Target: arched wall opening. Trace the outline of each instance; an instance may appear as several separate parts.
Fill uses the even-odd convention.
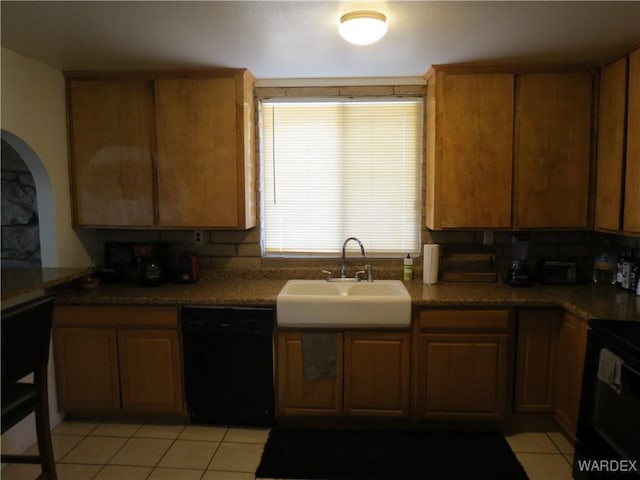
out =
[[[38,224],[41,265],[55,265],[57,261],[57,236],[55,230],[55,218],[53,192],[50,177],[42,161],[26,143],[15,135],[5,130],[1,130],[2,150],[3,157],[7,152],[5,148],[11,149],[10,155],[15,155],[25,164],[31,175],[35,187],[36,207],[38,218]],[[36,442],[34,417],[33,413],[2,435],[3,453],[22,453]],[[55,370],[53,358],[53,349],[51,345],[48,369],[49,387],[50,422],[53,427],[62,421],[62,415],[58,411],[55,383]]]
[[[32,175],[36,193],[36,201],[39,224],[40,254],[41,265],[46,266],[57,265],[58,261],[57,254],[57,241],[53,191],[50,177],[42,161],[32,149],[21,139],[15,135],[3,129],[1,133],[1,139],[9,145],[26,165]]]

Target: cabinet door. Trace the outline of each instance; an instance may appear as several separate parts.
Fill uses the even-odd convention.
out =
[[[118,368],[116,333],[115,329],[89,328],[71,328],[62,327],[54,329],[54,346],[59,406],[63,411],[89,412],[116,412],[120,410],[120,394]]]
[[[335,416],[341,414],[342,410],[343,384],[343,356],[342,352],[343,344],[342,334],[336,333],[336,373],[334,377],[309,380],[305,378],[303,364],[302,334],[297,332],[280,332],[277,336],[277,393],[277,408],[279,415],[328,415]]]
[[[124,329],[118,331],[118,348],[120,367],[120,377],[122,392],[122,404],[124,412],[149,413],[180,413],[184,411],[182,372],[178,332],[174,330],[134,330]]]
[[[514,226],[522,228],[586,228],[589,222],[588,213],[591,148],[591,133],[592,75],[588,73],[570,73],[566,74],[524,74],[519,76],[518,83],[514,175]]]
[[[555,408],[555,420],[571,438],[575,439],[581,392],[586,345],[587,327],[586,322],[575,316],[565,312],[558,339],[558,353],[556,369]]]
[[[427,150],[427,226],[434,229],[455,228],[509,227],[511,223],[511,202],[513,135],[513,106],[514,82],[512,74],[443,74],[436,78],[435,120],[426,126],[436,132],[427,132],[427,141],[434,144],[434,148]]]
[[[620,228],[623,174],[623,168],[626,89],[626,57],[604,67],[601,71],[599,101],[597,168],[595,210],[595,230],[618,231]]]
[[[347,333],[345,337],[344,380],[344,412],[349,415],[365,415],[406,417],[409,413],[409,333]]]
[[[249,228],[243,222],[245,198],[244,181],[244,128],[241,123],[244,117],[243,85],[234,77],[218,78],[162,79],[156,81],[156,102],[158,157],[157,165],[159,222],[162,227],[204,227]]]
[[[628,105],[627,110],[627,137],[624,215],[623,229],[627,232],[638,235],[640,231],[640,49],[632,53],[629,57],[629,72],[627,98]]]
[[[74,225],[83,226],[141,227],[154,225],[153,166],[153,98],[151,83],[144,81],[123,81],[71,80],[69,84],[70,134],[71,163],[70,168]]]
[[[417,413],[420,418],[439,419],[498,420],[505,415],[507,371],[507,334],[465,334],[421,333],[419,339],[417,369]]]
[[[518,315],[517,346],[515,391],[515,411],[524,413],[533,412],[554,412],[555,367],[556,363],[558,333],[562,320],[562,312],[558,310],[519,310]]]

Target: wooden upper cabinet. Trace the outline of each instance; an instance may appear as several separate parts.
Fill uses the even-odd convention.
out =
[[[249,119],[244,117],[253,110],[252,96],[245,98],[244,76],[218,78],[182,78],[160,79],[155,82],[156,92],[158,159],[157,163],[158,179],[158,205],[160,225],[168,227],[195,227],[248,228],[255,225],[254,217],[246,214],[245,188],[253,189],[253,180],[246,173],[251,167],[253,156],[253,141],[245,145],[245,130],[243,126]],[[251,106],[245,110],[245,104]]]
[[[588,73],[529,74],[519,74],[516,107],[516,125],[514,157],[514,217],[513,226],[517,228],[587,228],[589,224],[589,196],[593,81],[592,74]]]
[[[628,68],[627,113],[626,171],[623,228],[625,232],[640,235],[640,48],[630,54]]]
[[[167,73],[133,73],[104,75],[93,79],[90,74],[68,74],[71,146],[71,170],[75,225],[83,226],[174,228],[209,228],[246,229],[255,226],[255,166],[253,76],[245,69],[227,69],[218,71],[179,74]]]
[[[426,226],[432,229],[467,228],[492,228],[509,227],[511,223],[511,192],[512,179],[514,74],[473,74],[443,72],[436,69],[428,72],[427,115]]]
[[[125,81],[71,80],[69,84],[70,158],[70,178],[72,190],[73,220],[76,226],[146,227],[154,224],[153,167],[153,102],[152,83],[148,81]]]
[[[595,210],[595,226],[596,230],[616,231],[620,229],[624,157],[624,150],[626,86],[626,57],[604,67],[601,72],[599,99],[597,170]]]

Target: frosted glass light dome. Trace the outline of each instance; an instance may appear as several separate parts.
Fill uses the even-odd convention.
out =
[[[368,45],[374,43],[383,37],[387,31],[386,16],[381,13],[373,11],[355,11],[343,15],[340,19],[339,32],[342,37],[349,42],[358,45]]]

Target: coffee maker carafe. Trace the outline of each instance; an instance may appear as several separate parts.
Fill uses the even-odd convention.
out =
[[[169,259],[169,245],[165,242],[150,242],[146,243],[135,244],[132,246],[134,258],[136,262],[137,278],[137,284],[145,286],[157,286],[164,282],[167,278],[167,271]]]
[[[509,285],[521,287],[522,286],[528,286],[532,284],[532,278],[529,269],[528,249],[529,245],[529,238],[527,234],[513,234],[511,240],[511,256],[509,262],[508,278],[507,279]]]

